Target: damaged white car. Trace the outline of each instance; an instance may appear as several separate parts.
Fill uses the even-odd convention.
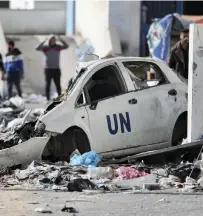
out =
[[[180,144],[187,135],[187,84],[180,79],[163,61],[145,58],[114,57],[116,58],[102,59],[80,63],[77,76],[70,86],[66,99],[59,104],[42,117],[41,120],[46,126],[46,131],[53,132],[55,135],[47,146],[45,153],[49,156],[57,158],[66,158],[76,149],[83,153],[93,149],[102,156],[109,157],[121,157],[138,153],[167,147]]]
[[[45,125],[45,129],[49,134],[50,138],[44,138],[40,146],[40,138],[33,138],[27,141],[25,145],[35,148],[31,141],[34,143],[34,139],[37,139],[36,146],[40,150],[30,150],[35,152],[34,156],[29,151],[26,162],[30,162],[34,159],[68,160],[72,152],[77,149],[82,153],[92,150],[94,150],[103,157],[108,158],[116,158],[139,153],[168,147],[180,144],[183,139],[187,137],[187,84],[182,80],[162,61],[148,58],[114,57],[115,58],[89,60],[82,62],[78,65],[77,76],[69,86],[67,93],[61,100],[52,104],[48,107],[46,113],[38,120]],[[17,145],[12,148],[19,148]]]

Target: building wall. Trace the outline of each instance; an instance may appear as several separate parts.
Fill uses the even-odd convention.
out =
[[[140,26],[140,1],[109,1],[109,25],[111,26],[115,26],[117,30],[118,34],[120,38],[122,49],[123,47],[124,54],[134,56],[138,56],[139,54],[139,46]]]
[[[65,10],[66,6],[66,2],[65,0],[63,1],[35,1],[34,5],[34,9],[37,10]]]
[[[86,1],[82,0],[78,0],[77,2],[76,0],[76,34],[78,33],[82,35],[84,37],[89,39],[92,43],[94,45],[96,54],[103,56],[106,52],[106,45],[107,41],[105,41],[106,37],[106,33],[108,29],[108,21],[109,7],[109,3],[107,0],[101,1],[90,0]]]
[[[50,33],[59,34],[65,34],[65,26],[66,14],[65,10],[45,10],[47,11],[39,10],[33,10],[29,11],[25,10],[7,10],[1,9],[0,12],[0,19],[5,33],[8,34],[52,34]]]
[[[140,1],[114,1],[106,0],[102,1],[88,0],[89,1],[77,0],[76,3],[76,32],[81,33],[83,37],[88,38],[92,43],[95,48],[96,54],[103,56],[109,52],[115,54],[120,54],[120,45],[122,45],[124,53],[121,53],[125,55],[137,56],[139,53],[139,43],[140,21]]]
[[[5,33],[8,34],[53,34],[65,34],[66,30],[66,1],[35,1],[33,10],[24,10],[6,9],[0,8],[0,19]]]

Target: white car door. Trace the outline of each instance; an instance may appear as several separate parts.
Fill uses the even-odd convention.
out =
[[[144,90],[127,92],[124,88],[117,96],[104,98],[98,100],[94,103],[91,102],[92,105],[86,106],[89,118],[91,134],[94,148],[98,153],[100,153],[123,150],[123,151],[127,150],[126,152],[131,153],[135,152],[135,148],[159,142],[161,139],[157,138],[160,132],[158,129],[161,124],[157,124],[156,120],[159,116],[156,105],[162,102],[158,99],[152,96],[152,92],[150,88]],[[85,88],[86,94],[89,95],[92,87],[91,80],[90,81]],[[119,76],[123,76],[119,70],[118,67],[112,65],[116,71]],[[108,77],[111,71],[107,70]],[[100,70],[94,72],[96,73],[100,73]],[[100,88],[103,92],[105,89]],[[122,77],[118,80],[122,81]],[[114,76],[114,81],[116,78]],[[125,83],[122,85],[125,86]]]
[[[170,83],[164,75],[161,70],[156,64],[148,62],[135,62],[135,65],[144,65],[141,70],[139,66],[137,69],[130,68],[129,65],[133,66],[134,62],[123,62],[125,69],[130,69],[136,77],[136,80],[142,76],[142,72],[146,73],[144,84],[137,83],[139,85],[143,85],[139,91],[135,92],[136,96],[135,97],[140,101],[139,105],[143,108],[141,110],[142,116],[139,120],[141,122],[146,121],[146,125],[148,122],[148,130],[142,129],[140,140],[143,140],[143,144],[148,144],[150,145],[159,144],[159,143],[163,145],[163,147],[169,145],[171,140],[171,128],[172,124],[177,117],[178,111],[181,107],[182,101],[178,100],[184,95],[176,88],[176,84]],[[147,71],[146,68],[150,68],[151,71]],[[150,78],[150,74],[155,77]],[[149,115],[153,117],[154,118],[150,118]],[[141,96],[143,98],[138,98]],[[137,93],[140,92],[140,95]],[[142,133],[145,132],[145,134]]]

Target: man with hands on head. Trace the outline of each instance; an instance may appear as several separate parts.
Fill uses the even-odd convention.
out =
[[[36,49],[38,51],[39,51],[43,52],[46,58],[45,69],[45,77],[46,85],[45,89],[47,100],[48,102],[50,99],[50,90],[51,80],[53,79],[54,82],[57,90],[58,95],[61,95],[61,85],[60,81],[61,77],[60,62],[60,52],[65,49],[69,48],[69,45],[60,37],[51,36],[49,39],[49,41],[47,37]],[[57,39],[63,44],[61,45],[56,43]],[[44,45],[47,41],[48,40],[48,45]]]

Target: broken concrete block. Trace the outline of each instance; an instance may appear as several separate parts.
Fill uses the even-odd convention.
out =
[[[30,174],[30,171],[28,170],[23,170],[21,171],[17,171],[15,174],[17,178],[17,179],[22,180],[24,180],[28,178]]]
[[[203,177],[201,177],[197,182],[203,189]]]
[[[50,209],[44,208],[39,208],[35,209],[35,212],[43,213],[52,214],[52,211]]]
[[[169,175],[169,177],[168,178],[175,182],[180,183],[181,181],[179,178],[173,175]]]
[[[166,177],[168,176],[168,171],[165,169],[159,168],[161,169],[155,169],[151,171],[151,174],[154,174],[159,176]]]
[[[160,186],[166,189],[169,188],[173,187],[175,184],[175,182],[169,178],[163,178],[159,179],[159,182],[158,182]]]
[[[155,184],[157,180],[157,176],[152,174],[151,174],[141,177],[125,180],[114,181],[115,184],[122,187],[124,186],[125,187],[132,187],[130,188],[137,186],[141,188],[143,188],[143,185],[148,183],[151,184]]]
[[[185,184],[192,185],[196,185],[197,183],[198,182],[194,179],[190,177],[186,177],[186,181]]]

